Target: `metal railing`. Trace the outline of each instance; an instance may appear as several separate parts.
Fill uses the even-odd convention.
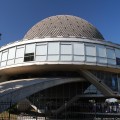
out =
[[[17,105],[18,104],[13,105],[11,105],[15,103],[8,102],[4,102],[0,103],[0,108],[4,107],[5,105],[10,106],[7,110],[1,113],[0,114],[0,120],[101,120],[108,118],[114,120],[117,118],[120,118],[120,109],[118,104],[116,103],[108,103],[110,104],[104,103],[80,103],[82,104],[77,103],[73,103],[71,104],[71,108],[67,109],[67,107],[62,113],[54,115],[54,117],[51,113],[49,109],[49,113],[46,109],[45,112],[46,113],[39,113],[36,111],[30,108],[28,110],[24,111],[22,111],[18,110]]]

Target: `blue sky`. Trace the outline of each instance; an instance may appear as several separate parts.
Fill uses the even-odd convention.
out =
[[[88,21],[96,27],[103,35],[106,40],[120,44],[120,0],[0,0],[0,33],[2,33],[2,39],[0,42],[0,46],[17,40],[21,40],[29,29],[35,24],[41,20],[47,17],[55,15],[66,14],[78,16]]]

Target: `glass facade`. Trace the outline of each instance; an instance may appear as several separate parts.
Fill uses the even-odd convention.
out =
[[[105,46],[99,45],[97,45],[96,48],[97,52],[97,56],[100,57],[106,57],[106,50]]]
[[[10,48],[8,54],[8,60],[13,59],[15,58],[15,54],[16,48],[14,47],[12,48]]]
[[[55,61],[68,62],[79,62],[100,64],[115,66],[119,66],[120,53],[120,49],[115,48],[103,45],[98,44],[94,44],[82,42],[77,42],[79,41],[74,42],[70,42],[62,41],[63,42],[57,41],[50,41],[46,42],[40,42],[28,44],[21,45],[9,48],[0,52],[0,65],[1,67],[5,66],[10,65],[27,62],[37,61],[38,62],[43,62],[47,61],[51,62]]]
[[[85,51],[87,56],[96,56],[96,49],[94,45],[85,45]]]
[[[24,56],[24,54],[25,46],[18,46],[16,50],[16,58],[23,58]]]
[[[2,61],[7,61],[8,50],[4,51],[2,53]]]
[[[94,75],[102,81],[114,91],[118,91],[119,85],[119,74],[109,72],[97,71],[91,71]]]
[[[59,54],[60,50],[59,46],[60,46],[59,42],[51,42],[49,43],[48,44],[48,59],[46,60],[51,61],[59,61]]]
[[[48,43],[48,55],[58,55],[59,53],[59,42],[52,42]]]
[[[115,53],[116,57],[120,58],[120,49],[115,49]]]
[[[34,53],[35,51],[35,44],[27,44],[25,48],[25,53]]]
[[[47,45],[45,44],[41,44],[43,45],[37,45],[36,48],[36,56],[46,56],[47,54]]]

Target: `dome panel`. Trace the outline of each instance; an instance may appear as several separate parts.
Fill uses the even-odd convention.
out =
[[[75,16],[67,15],[58,15],[56,16],[49,17],[41,21],[36,24],[25,34],[24,39],[25,39],[42,38],[47,36],[54,37],[61,36],[66,37],[73,36],[78,37],[82,37],[93,38],[105,40],[104,39],[102,35],[94,26],[87,22],[87,21]]]

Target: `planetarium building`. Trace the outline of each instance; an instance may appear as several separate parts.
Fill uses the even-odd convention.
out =
[[[74,119],[87,118],[87,116],[93,116],[98,113],[111,112],[109,108],[108,110],[109,105],[105,106],[105,100],[109,98],[114,98],[119,99],[120,91],[120,45],[104,40],[104,38],[100,32],[92,25],[88,22],[78,17],[69,15],[59,15],[55,16],[49,17],[41,21],[36,24],[27,32],[22,40],[10,43],[0,48],[0,103],[6,103],[10,102],[10,105],[5,104],[0,107],[0,113],[4,112],[12,106],[16,104],[22,109],[26,109],[27,107],[20,105],[25,102],[33,107],[37,112],[38,116],[42,117],[49,120],[68,119],[72,120]],[[116,107],[116,111],[114,110],[112,111],[117,113],[117,104]]]

